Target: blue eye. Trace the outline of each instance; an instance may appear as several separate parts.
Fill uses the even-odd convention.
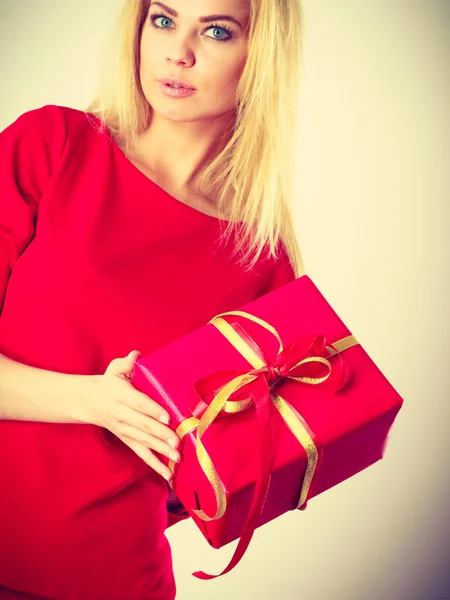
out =
[[[214,30],[213,31],[215,34],[217,31],[221,32],[226,34],[228,36],[224,39],[228,39],[232,37],[231,35],[231,31],[226,29],[222,27],[216,26],[212,26],[209,28]],[[221,41],[225,38],[222,37],[214,37],[214,39]]]
[[[171,19],[170,19],[164,15],[152,15],[151,17],[152,25],[155,26],[155,22],[156,20],[161,18],[162,19],[165,21],[167,21],[171,22]],[[163,25],[162,28],[168,28]],[[155,27],[159,28],[158,26]]]
[[[229,40],[233,37],[232,31],[226,27],[220,26],[216,22],[207,28],[207,30],[213,29],[214,35],[206,37],[211,37],[217,41],[221,41],[225,42]],[[164,23],[174,23],[171,19],[164,14],[152,14],[150,17],[152,27],[156,29],[169,29],[172,28],[163,24]],[[161,18],[161,25],[157,25],[156,21]],[[222,37],[225,32],[226,37]]]

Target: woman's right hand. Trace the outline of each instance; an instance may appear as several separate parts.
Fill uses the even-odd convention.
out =
[[[90,422],[107,429],[115,435],[135,452],[145,462],[169,481],[172,476],[171,470],[155,456],[154,451],[166,456],[170,459],[179,462],[180,454],[177,450],[181,441],[169,425],[169,413],[155,401],[145,394],[138,391],[130,382],[130,378],[133,368],[134,362],[141,354],[137,351],[132,351],[127,357],[114,359],[108,366],[104,374],[91,377],[92,385],[88,400],[89,404]]]

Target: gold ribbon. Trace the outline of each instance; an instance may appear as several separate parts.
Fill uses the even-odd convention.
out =
[[[217,520],[226,513],[226,492],[212,461],[201,440],[203,435],[221,412],[234,413],[242,412],[251,406],[253,399],[234,401],[228,400],[233,393],[261,376],[247,373],[236,377],[226,384],[218,391],[200,419],[193,417],[188,418],[181,422],[175,431],[181,440],[196,429],[196,452],[199,463],[214,491],[217,505],[216,513],[211,517],[202,510],[192,510],[203,521]],[[318,450],[303,418],[286,400],[271,391],[270,396],[273,404],[288,427],[306,452],[307,458],[307,466],[300,492],[297,508],[301,507],[305,502],[316,471],[318,459]],[[279,346],[277,357],[283,350],[283,343],[276,329],[265,321],[249,313],[241,311],[229,311],[215,316],[209,323],[213,324],[245,359],[257,370],[269,367],[252,348],[223,317],[229,315],[236,315],[250,320],[260,325],[275,336]],[[334,342],[331,346],[326,346],[327,356],[311,356],[305,358],[289,369],[295,369],[303,364],[315,362],[328,366],[328,373],[323,377],[297,377],[276,372],[281,377],[312,385],[317,385],[327,380],[331,373],[332,367],[328,359],[335,355],[344,351],[360,343],[351,335]],[[169,460],[169,468],[175,473],[175,463]]]

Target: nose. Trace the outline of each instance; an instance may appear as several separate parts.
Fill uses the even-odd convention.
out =
[[[192,49],[185,38],[174,42],[171,46],[167,56],[167,61],[176,65],[182,65],[186,67],[189,67],[193,65],[195,61],[194,56]]]

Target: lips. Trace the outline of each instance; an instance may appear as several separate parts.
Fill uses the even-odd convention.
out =
[[[190,83],[183,80],[178,80],[166,78],[165,79],[161,79],[160,82],[161,83],[165,85],[170,85],[174,86],[175,85],[180,87],[186,89],[194,90],[195,89]]]

